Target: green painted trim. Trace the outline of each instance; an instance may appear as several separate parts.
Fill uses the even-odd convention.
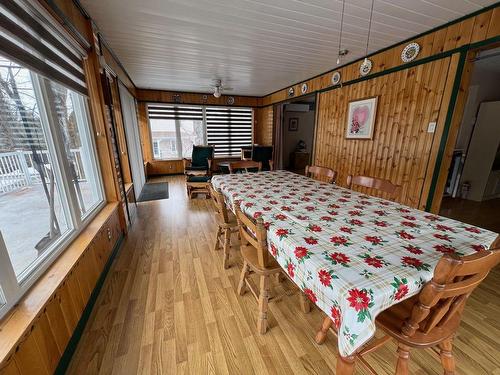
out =
[[[491,5],[480,9],[476,11],[453,20],[429,30],[406,39],[398,42],[389,46],[376,51],[369,54],[365,57],[371,57],[375,55],[386,51],[399,45],[410,42],[414,40],[435,32],[442,29],[463,21],[469,18],[474,17],[484,12],[486,12],[499,6],[500,6],[500,1],[499,1]],[[276,93],[287,89],[292,86],[294,86],[319,77],[333,72],[347,66],[363,60],[365,56],[361,58],[357,59],[345,64],[339,66],[335,68],[298,82],[292,84],[280,89],[274,91],[269,94],[260,97],[263,98]]]
[[[435,165],[431,185],[429,191],[425,210],[429,211],[432,205],[439,175],[440,173],[440,168],[445,151],[452,120],[459,91],[461,81],[466,59],[467,51],[460,51],[460,58],[455,77],[447,114],[438,152]]]
[[[424,58],[408,63],[400,65],[375,73],[362,77],[357,78],[334,86],[325,87],[325,88],[313,91],[306,94],[292,97],[280,101],[254,108],[263,108],[282,103],[308,95],[315,92],[321,93],[341,88],[346,86],[382,76],[420,65],[451,56],[456,53],[466,53],[470,50],[475,49],[495,43],[500,43],[500,36],[496,36],[482,41],[471,44],[468,44],[460,47]]]
[[[122,234],[117,241],[107,262],[99,278],[86,306],[76,327],[70,339],[54,373],[56,375],[64,375],[69,367],[70,362],[79,342],[96,302],[102,288],[107,275],[124,239]]]

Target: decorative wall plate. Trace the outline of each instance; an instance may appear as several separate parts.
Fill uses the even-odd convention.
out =
[[[420,46],[417,42],[413,42],[409,44],[408,44],[403,50],[401,54],[401,58],[403,62],[410,62],[414,60],[418,55],[420,50]]]
[[[361,76],[365,76],[369,74],[372,68],[372,61],[369,59],[364,59],[363,63],[360,66],[360,74]]]
[[[301,90],[302,94],[305,94],[306,93],[308,89],[308,85],[305,83],[304,82],[301,86]]]
[[[233,105],[235,101],[234,97],[233,96],[229,96],[227,99],[227,104],[229,105]]]
[[[332,74],[332,76],[331,81],[333,85],[336,85],[340,83],[341,81],[341,75],[339,71],[337,71]]]
[[[290,87],[288,91],[288,97],[293,97],[295,93],[295,91],[293,87]]]

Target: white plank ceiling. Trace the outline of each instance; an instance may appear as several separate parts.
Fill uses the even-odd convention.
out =
[[[342,5],[340,0],[82,0],[82,4],[95,21],[107,41],[139,88],[147,88],[197,92],[207,92],[214,78],[221,78],[225,84],[234,88],[232,94],[261,96],[336,67]],[[375,0],[369,52],[373,52],[495,3],[497,0]],[[346,0],[342,47],[351,51],[342,62],[355,60],[365,54],[371,0]]]

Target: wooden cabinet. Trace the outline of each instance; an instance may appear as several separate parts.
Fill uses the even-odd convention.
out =
[[[290,165],[291,169],[296,170],[300,170],[305,169],[305,167],[309,164],[310,158],[310,153],[308,152],[292,152],[290,156]]]

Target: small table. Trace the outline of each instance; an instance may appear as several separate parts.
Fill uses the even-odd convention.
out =
[[[221,172],[226,174],[229,173],[229,166],[231,162],[232,161],[220,161],[222,162],[218,162],[217,165],[219,168],[219,169]]]

